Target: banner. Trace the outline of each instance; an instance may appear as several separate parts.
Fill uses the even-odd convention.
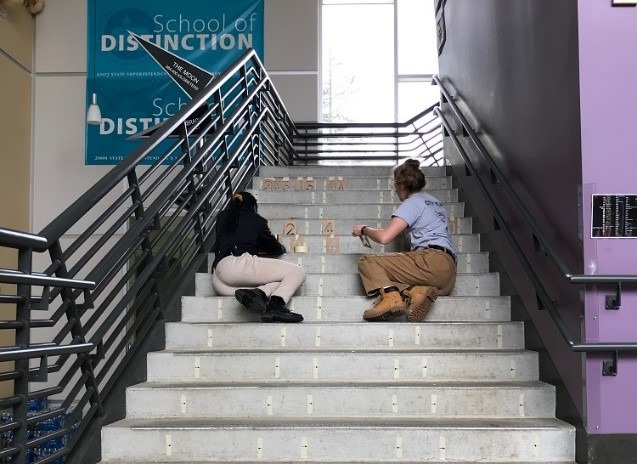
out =
[[[263,61],[264,35],[264,0],[155,0],[148,2],[125,0],[88,0],[87,86],[86,105],[90,104],[94,92],[102,114],[101,125],[86,125],[85,165],[116,165],[142,141],[130,138],[171,117],[214,77],[224,70],[249,48],[254,48]],[[150,164],[153,160],[148,158],[145,163]]]

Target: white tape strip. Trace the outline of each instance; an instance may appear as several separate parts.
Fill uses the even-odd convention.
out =
[[[446,438],[442,435],[441,435],[439,440],[439,444],[440,460],[445,462],[446,458]]]
[[[305,231],[306,235],[309,235],[310,233],[310,223],[309,221],[305,221]]]
[[[396,440],[396,454],[397,458],[402,458],[403,456],[403,452],[402,441],[403,441],[402,437],[397,437]]]
[[[379,203],[383,204],[384,202],[384,193],[383,191],[379,191]]]
[[[315,197],[315,193],[313,190],[311,193],[311,203],[314,204],[316,203]]]
[[[199,356],[195,356],[194,359],[194,376],[196,379],[200,378],[200,360]]]
[[[182,414],[186,414],[187,412],[187,395],[183,394],[181,396],[180,404],[181,408],[181,412]]]
[[[321,345],[321,329],[319,326],[316,331],[315,344],[316,347],[320,347]]]
[[[266,400],[267,414],[268,416],[272,416],[273,414],[273,397],[271,396],[267,396]]]
[[[536,458],[541,456],[541,442],[540,437],[538,434],[534,434],[534,445],[533,454]]]
[[[301,445],[300,454],[301,459],[307,459],[308,455],[308,448],[309,446],[307,437],[302,437],[301,441]]]
[[[327,238],[323,238],[322,243],[322,253],[325,254],[327,253]]]
[[[400,376],[400,360],[397,358],[395,358],[394,363],[394,370],[393,375],[394,379],[398,379]]]
[[[220,297],[217,301],[217,317],[219,321],[222,321],[223,319],[223,301]]]
[[[311,395],[307,395],[307,413],[308,415],[312,415],[313,413],[313,396]]]
[[[278,379],[280,378],[280,370],[281,366],[280,359],[281,358],[277,357],[275,359],[275,378]]]
[[[392,397],[392,411],[395,413],[399,412],[398,411],[398,398],[396,394],[393,394]]]
[[[317,298],[317,320],[322,320],[322,298],[323,297],[319,296]]]
[[[423,358],[422,361],[422,376],[423,378],[427,377],[428,362],[428,358]]]
[[[501,324],[500,323],[497,327],[497,347],[498,349],[502,349],[503,345],[503,329]]]
[[[325,273],[326,262],[326,258],[325,256],[321,256],[321,273]]]
[[[314,379],[318,379],[319,377],[319,371],[318,358],[313,358],[313,377]]]
[[[319,296],[323,296],[323,288],[324,282],[323,277],[320,277],[319,279],[318,294]]]
[[[487,299],[486,304],[485,302],[486,319],[489,320],[491,319],[491,315],[490,300]]]
[[[263,438],[258,438],[257,443],[257,455],[258,459],[262,459],[263,457]]]
[[[208,347],[212,347],[213,345],[213,331],[210,327],[207,331],[207,345]]]
[[[525,396],[522,392],[520,395],[519,393],[519,416],[521,417],[525,417]]]
[[[172,439],[170,434],[166,434],[165,437],[165,452],[166,456],[171,456],[172,454]]]
[[[302,267],[303,259],[302,257],[298,257],[297,261],[297,265],[300,267]]]
[[[516,362],[515,360],[511,360],[510,367],[511,378],[516,378],[517,374],[516,367]]]
[[[308,207],[305,207],[304,210],[304,218],[307,219],[309,218]]]
[[[281,346],[284,347],[286,346],[286,338],[287,332],[286,328],[281,328],[280,336],[281,340]]]
[[[323,207],[319,207],[319,219],[323,219],[324,215],[323,214]]]
[[[415,327],[415,345],[421,345],[421,330],[420,326],[416,326],[418,327]]]
[[[379,220],[382,216],[381,215],[381,205],[378,205],[377,208],[377,217]]]
[[[394,190],[390,190],[390,203],[394,203],[395,201],[395,192]]]
[[[377,179],[377,183],[376,181],[377,185],[377,190],[380,190],[381,188],[381,181],[378,177]]]
[[[437,395],[433,394],[431,396],[431,413],[434,414],[436,413],[437,409]]]
[[[393,330],[389,330],[388,336],[388,340],[389,348],[393,348],[394,346],[394,332]]]
[[[327,192],[323,191],[322,194],[322,200],[323,204],[326,204],[327,202]]]

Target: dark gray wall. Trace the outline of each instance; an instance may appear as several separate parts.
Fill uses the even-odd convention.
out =
[[[582,273],[582,247],[579,228],[580,220],[581,147],[580,142],[577,24],[577,0],[447,0],[445,7],[446,42],[440,57],[440,75],[492,154],[503,173],[571,272]],[[528,312],[580,416],[583,412],[582,374],[581,355],[572,353],[553,326],[546,311],[537,310],[536,292],[499,232],[493,228],[493,221],[484,203],[478,199],[472,179],[467,178],[466,190],[502,264]],[[472,155],[483,178],[488,182],[495,196],[503,200],[502,211],[526,255],[554,299],[574,338],[580,339],[580,289],[570,285],[545,255],[536,251],[532,235],[522,219],[520,210],[491,181],[489,169]],[[463,181],[464,164],[452,153],[452,162]]]

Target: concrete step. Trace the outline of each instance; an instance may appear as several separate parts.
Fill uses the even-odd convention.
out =
[[[127,459],[123,460],[116,460],[100,461],[100,464],[119,464],[130,463],[131,461]],[[365,462],[360,461],[352,462],[340,461],[330,461],[330,464],[370,464],[370,461]],[[552,462],[542,461],[542,464],[578,464],[573,461],[550,461]],[[156,461],[144,461],[133,461],[137,464],[162,464],[162,462]],[[400,461],[401,464],[419,464],[423,463],[422,459],[417,461]],[[241,464],[263,464],[262,461],[251,461],[241,460]],[[193,464],[193,461],[170,461],[174,464]],[[449,461],[442,462],[440,461],[427,461],[427,464],[449,464]],[[296,464],[300,461],[291,461],[279,461],[278,464]],[[465,461],[461,462],[455,460],[453,464],[475,464],[476,461],[469,462]],[[302,460],[303,464],[320,464],[316,461]],[[516,461],[511,464],[535,464],[527,461],[522,462]],[[491,462],[479,461],[480,464],[497,464],[492,461]],[[378,464],[378,461],[371,461],[377,464]]]
[[[253,190],[251,191],[259,203],[259,207],[264,204],[273,203],[292,203],[333,205],[347,203],[351,203],[354,199],[359,204],[399,204],[400,200],[394,190],[389,190],[385,189],[376,191],[366,190],[330,191],[326,190],[320,191],[303,191],[293,190],[289,191],[267,190]],[[431,189],[427,191],[440,201],[445,203],[458,202],[458,191],[454,189]]]
[[[258,175],[262,177],[287,177],[294,178],[311,176],[313,177],[326,176],[377,177],[387,179],[392,177],[392,171],[393,167],[383,166],[322,166],[318,165],[310,166],[261,166],[258,171]],[[426,177],[447,177],[446,166],[428,166],[421,168]]]
[[[295,296],[310,296],[314,295],[323,296],[359,296],[365,294],[359,277],[356,273],[346,274],[308,274],[305,282],[296,292]],[[484,273],[480,274],[458,274],[454,288],[450,296],[496,296],[500,294],[499,273]],[[205,273],[197,273],[195,281],[195,296],[212,296],[216,295],[212,285],[212,275]]]
[[[319,219],[273,218],[268,221],[270,228],[274,234],[285,235],[329,235],[333,234],[340,235],[346,235],[350,234],[354,225],[363,224],[376,228],[381,228],[385,226],[389,219],[367,218]],[[473,234],[473,222],[471,217],[459,217],[449,221],[450,232],[454,235],[468,235]]]
[[[340,254],[318,254],[310,252],[306,253],[299,253],[289,252],[280,257],[282,260],[296,264],[303,267],[309,273],[348,273],[357,272],[358,262],[362,254],[356,253],[346,253],[339,249]],[[489,258],[488,253],[482,252],[477,253],[457,253],[457,274],[487,273],[489,268]],[[210,268],[214,260],[214,253],[209,256],[209,262]],[[468,242],[463,242],[463,248],[474,247]],[[280,241],[285,243],[285,238]],[[325,247],[329,244],[325,242]],[[287,242],[286,246],[291,244]]]
[[[353,225],[366,224],[371,227],[380,228],[385,226],[389,219],[388,217],[381,220],[377,218],[360,218],[354,219],[350,218],[338,219],[307,219],[267,218],[270,228],[274,234],[289,235],[301,234],[302,235],[346,235],[351,234]],[[450,230],[452,234],[473,234],[473,222],[471,217],[458,217],[450,221]]]
[[[127,388],[126,403],[126,417],[131,418],[204,418],[208,417],[225,418],[269,418],[276,422],[279,417],[305,419],[310,417],[319,419],[350,417],[382,418],[439,417],[444,418],[455,417],[459,418],[554,417],[555,405],[555,391],[553,386],[540,382],[504,383],[499,385],[487,384],[442,384],[424,383],[420,385],[387,385],[361,384],[354,386],[332,385],[273,385],[266,383],[247,386],[203,384],[143,383]]]
[[[311,218],[316,219],[365,219],[374,218],[385,221],[388,221],[397,208],[398,204],[363,204],[357,203],[353,197],[349,203],[344,203],[336,205],[320,205],[285,203],[271,203],[259,204],[259,214],[269,219],[307,219]],[[444,204],[450,219],[460,217],[464,217],[464,208],[465,206],[463,202],[451,202]]]
[[[427,323],[445,321],[510,321],[510,298],[506,296],[474,297],[447,297],[439,298],[433,305],[426,319]],[[293,298],[288,305],[291,310],[302,312],[306,322],[324,321],[341,322],[360,322],[362,318],[362,311],[373,303],[370,298],[363,296],[324,297],[316,296],[299,296]],[[233,297],[207,297],[185,296],[182,299],[182,321],[200,323],[224,323],[260,321],[259,315],[249,311]],[[391,322],[405,322],[406,318],[396,318]]]
[[[385,246],[370,241],[371,248],[363,246],[360,238],[352,236],[351,232],[347,234],[333,235],[279,235],[279,241],[285,246],[289,253],[298,256],[324,254],[331,256],[342,254],[354,254],[359,255],[410,250],[407,239],[400,237]],[[457,254],[468,253],[480,253],[480,238],[478,234],[457,234],[452,236],[452,241],[456,250]],[[306,251],[300,252],[296,245],[307,245]]]
[[[239,349],[248,349],[256,351],[279,349],[283,351],[306,350],[322,351],[353,350],[360,348],[362,339],[366,350],[406,350],[507,350],[524,348],[523,323],[516,322],[436,322],[400,324],[386,323],[345,322],[338,324],[323,323],[283,324],[249,324],[241,323],[213,324],[175,322],[166,324],[166,349],[208,351],[217,351]]]
[[[148,354],[148,381],[208,382],[212,381],[236,384],[259,382],[283,383],[292,382],[322,383],[327,382],[383,382],[389,384],[396,382],[420,382],[424,381],[439,382],[451,381],[458,382],[490,382],[529,381],[538,379],[537,352],[522,350],[500,350],[492,352],[471,350],[446,352],[438,350],[406,351],[400,352],[374,351],[362,347],[357,350],[326,352],[252,352],[238,349],[232,352],[204,352],[167,350]]]
[[[301,177],[277,176],[266,177],[260,176],[253,178],[252,184],[252,190],[290,191],[306,191],[310,190],[321,191],[382,190],[394,190],[393,179],[391,175],[381,176],[364,176],[358,175],[344,176],[340,174],[335,176],[328,173],[320,173],[313,177],[309,177],[305,174],[299,173]],[[427,176],[425,190],[450,189],[453,185],[451,176]]]
[[[314,461],[319,462],[425,462],[490,461],[510,464],[520,460],[536,462],[569,461],[574,454],[574,427],[555,419],[492,419],[487,422],[479,419],[381,419],[332,420],[317,424],[315,420],[293,420],[271,428],[265,425],[268,421],[252,418],[244,420],[178,419],[126,419],[104,427],[101,438],[105,444],[102,454],[104,460],[147,460],[205,462],[243,462],[247,459],[269,463]]]

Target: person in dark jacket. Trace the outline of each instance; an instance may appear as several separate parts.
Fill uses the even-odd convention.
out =
[[[220,213],[216,225],[216,242],[213,250],[215,254],[212,283],[215,290],[219,295],[226,296],[234,295],[239,302],[247,308],[260,314],[262,322],[302,322],[303,316],[290,311],[286,305],[296,291],[305,281],[306,273],[302,267],[279,259],[271,258],[286,254],[286,249],[271,233],[266,219],[257,213],[257,202],[254,196],[248,192],[241,192],[234,195],[229,207]]]

